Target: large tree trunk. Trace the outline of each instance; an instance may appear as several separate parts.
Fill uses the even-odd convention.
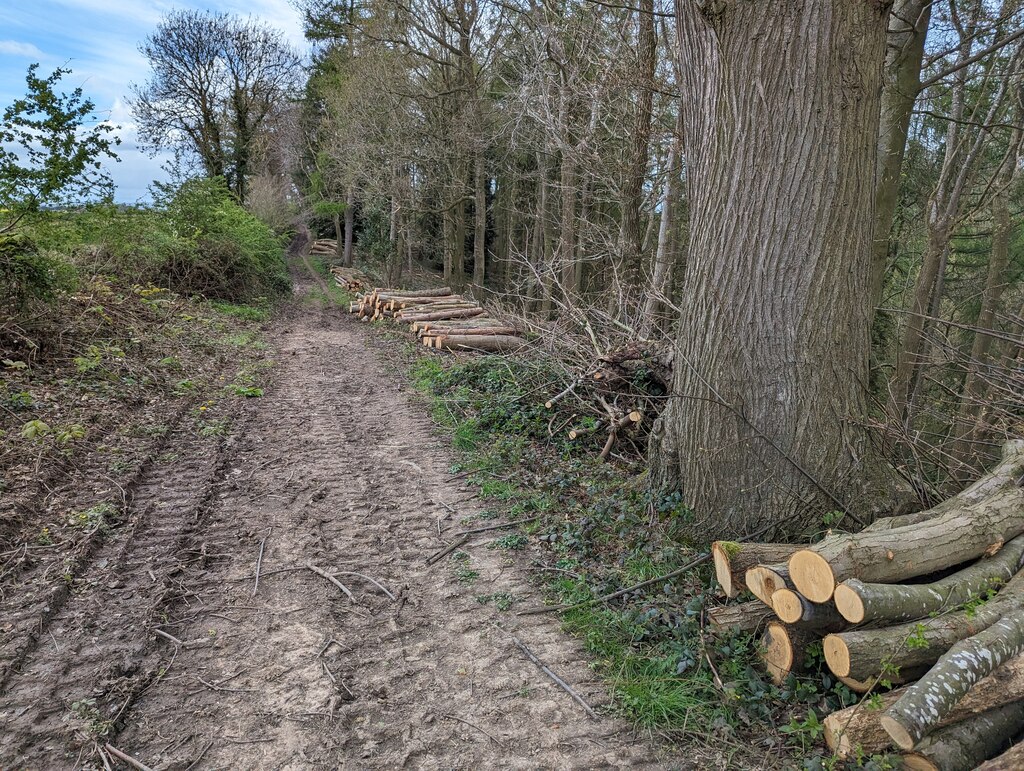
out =
[[[705,10],[718,5],[682,0],[677,4],[683,77],[681,88],[691,230],[674,371],[674,392],[651,441],[655,484],[683,488],[688,504],[703,517],[695,531],[703,539],[732,536],[771,524],[796,531],[826,510],[853,507],[869,520],[891,496],[888,472],[876,459],[858,418],[865,414],[871,310],[870,255],[880,86],[887,17],[883,4],[832,0],[810,3],[728,3],[724,12]]]
[[[881,300],[888,261],[890,232],[897,205],[902,167],[913,108],[919,91],[922,60],[933,0],[896,0],[890,12],[882,89],[880,128],[878,140],[875,200],[874,240],[872,246],[871,294],[873,306],[877,307]]]

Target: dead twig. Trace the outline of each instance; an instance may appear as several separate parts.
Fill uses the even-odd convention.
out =
[[[457,539],[443,549],[428,557],[425,561],[427,565],[431,565],[435,563],[464,544],[469,539],[469,535],[467,534]]]
[[[350,590],[343,584],[327,572],[317,567],[311,563],[306,563],[306,567],[313,572],[325,578],[337,586],[350,600],[354,602],[354,596]]]
[[[215,740],[210,739],[192,763],[186,767],[185,771],[190,771],[197,766],[212,746]]]
[[[514,527],[518,525],[525,524],[541,519],[540,515],[532,517],[513,521],[505,523],[498,524],[462,531],[454,535],[467,535],[507,528]]]
[[[526,609],[519,611],[516,615],[530,615],[554,612],[562,612],[592,605],[597,603],[606,602],[632,592],[677,576],[688,571],[710,559],[712,553],[708,552],[702,554],[695,559],[683,566],[666,574],[647,580],[605,595],[569,605],[553,605]]]
[[[337,571],[331,575],[337,576],[340,575],[350,575],[359,577],[373,584],[377,587],[394,602],[396,600],[395,596],[385,587],[380,583],[374,579],[364,574],[352,571]]]
[[[171,634],[159,629],[154,628],[154,632],[159,636],[163,637],[178,646],[184,647],[184,642],[179,639]]]
[[[501,748],[506,749],[506,745],[479,726],[467,720],[458,717],[452,714],[444,713],[442,717],[462,723],[478,731],[493,741]]]
[[[139,771],[154,771],[150,767],[138,761],[114,747],[110,744],[106,743],[104,748],[107,752],[121,760]]]
[[[267,539],[272,531],[272,528],[260,543],[258,557],[255,570],[255,581],[251,596],[254,598],[257,592],[260,578],[262,560],[264,555],[265,543]]]
[[[598,716],[585,700],[570,686],[535,656],[531,650],[515,636],[512,636],[513,643],[539,668],[554,682],[573,698],[584,710],[591,717],[598,720]]]

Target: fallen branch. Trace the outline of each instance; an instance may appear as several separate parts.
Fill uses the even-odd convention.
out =
[[[154,770],[114,747],[107,742],[104,747],[107,752],[140,771],[152,771]]]
[[[512,640],[517,647],[537,666],[560,687],[568,693],[584,710],[588,715],[594,719],[598,719],[598,716],[585,700],[563,680],[534,655],[527,646],[514,636],[512,636]]]
[[[354,602],[354,596],[350,590],[343,584],[327,572],[317,567],[311,563],[306,563],[305,567],[336,585],[348,598]]]

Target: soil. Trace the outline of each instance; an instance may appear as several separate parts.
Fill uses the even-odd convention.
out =
[[[308,280],[296,283],[297,296],[268,332],[274,366],[273,384],[262,398],[240,401],[232,432],[214,443],[175,423],[129,487],[122,489],[126,516],[81,554],[72,580],[62,580],[60,563],[43,561],[5,589],[0,622],[0,768],[129,767],[104,747],[108,745],[153,769],[274,768],[415,768],[420,769],[661,767],[666,756],[649,737],[637,737],[625,722],[609,715],[607,690],[588,668],[584,652],[551,615],[517,616],[477,597],[498,596],[532,606],[544,600],[516,555],[492,543],[506,531],[479,533],[461,547],[470,560],[448,557],[426,564],[482,506],[463,481],[449,474],[452,459],[425,412],[369,331],[338,311],[302,300],[313,288]],[[517,638],[601,714],[595,720],[515,645]],[[336,575],[344,590],[313,568]]]

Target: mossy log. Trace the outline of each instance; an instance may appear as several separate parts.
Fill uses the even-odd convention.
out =
[[[886,669],[925,666],[931,666],[957,643],[981,632],[994,624],[1007,613],[1024,607],[1024,573],[1010,581],[1000,595],[977,608],[950,613],[918,622],[908,622],[890,627],[859,629],[830,634],[825,637],[823,645],[826,661],[832,672],[838,676],[865,680],[876,677]]]
[[[785,562],[767,565],[757,565],[747,570],[744,577],[744,582],[748,590],[763,603],[770,606],[775,592],[790,587],[788,566]]]
[[[918,681],[908,688],[881,718],[882,725],[900,748],[910,750],[941,720],[952,711],[975,684],[1006,662],[1024,651],[1024,611],[1018,609],[1007,614],[983,631],[956,644]]]
[[[775,618],[772,609],[756,601],[712,607],[707,609],[707,620],[710,627],[715,631],[730,631],[744,633],[755,633],[764,628],[766,624]]]
[[[824,602],[830,599],[838,582],[854,577],[867,582],[891,583],[934,572],[996,552],[1004,544],[1024,532],[1024,489],[1016,483],[1024,471],[1024,439],[1007,442],[1003,449],[1003,460],[994,471],[967,491],[926,512],[922,521],[899,518],[904,524],[894,527],[872,526],[857,534],[830,536],[814,546],[794,553],[788,563],[790,578],[796,589],[811,601]],[[978,500],[979,489],[987,493]]]
[[[717,580],[728,598],[734,598],[746,587],[744,580],[747,570],[758,565],[775,563],[787,560],[797,547],[790,544],[764,543],[742,543],[727,541],[717,541],[712,544],[712,552]]]
[[[903,756],[904,768],[914,771],[973,771],[984,761],[997,755],[1006,749],[1024,725],[1024,702],[1019,702],[976,715],[969,719],[940,729],[926,738],[910,753]]]
[[[868,755],[880,752],[893,745],[892,738],[881,725],[881,716],[907,691],[906,687],[879,695],[880,703],[876,708],[872,708],[866,703],[835,712],[827,716],[824,721],[824,736],[827,746],[842,759],[848,757],[858,750]],[[1019,701],[1024,701],[1024,655],[1012,659],[975,685],[946,717],[935,726],[936,730],[948,725],[969,719],[975,715]]]
[[[989,760],[977,767],[976,771],[1021,771],[1024,767],[1024,741],[1021,741],[1002,754]]]
[[[850,624],[840,615],[833,603],[812,603],[797,592],[789,589],[781,589],[772,595],[772,606],[782,622],[821,633],[835,632],[847,628]]]
[[[964,569],[933,583],[912,585],[867,583],[855,578],[847,580],[835,588],[834,603],[841,614],[852,623],[867,623],[907,621],[926,617],[930,614],[959,605],[992,589],[997,589],[1011,579],[1024,565],[1024,537],[1017,537],[1001,548],[994,556],[981,559]]]

